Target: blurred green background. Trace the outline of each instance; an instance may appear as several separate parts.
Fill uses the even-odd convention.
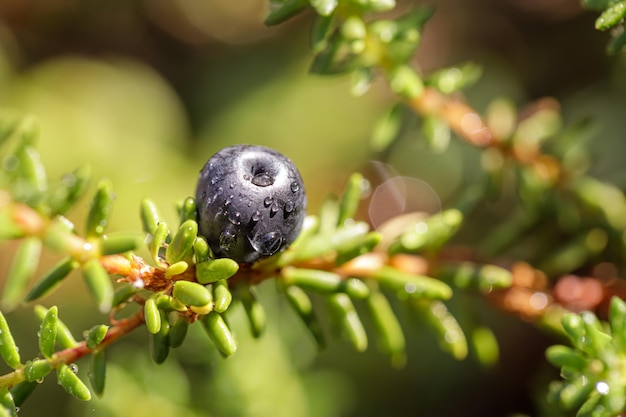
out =
[[[407,128],[399,142],[383,156],[369,151],[368,143],[375,121],[395,99],[380,82],[361,99],[350,96],[348,79],[307,75],[312,56],[307,42],[312,15],[306,14],[274,29],[261,24],[268,4],[260,0],[1,0],[0,5],[0,107],[37,116],[41,129],[39,148],[52,179],[84,163],[92,166],[95,178],[111,178],[117,195],[111,230],[140,230],[138,208],[141,197],[152,197],[167,220],[174,220],[174,202],[193,194],[197,173],[207,158],[222,147],[242,142],[271,146],[288,155],[301,170],[309,195],[309,210],[314,213],[327,195],[339,193],[350,172],[367,169],[369,160],[384,160],[400,173],[428,182],[444,204],[481,175],[477,151],[457,141],[442,155],[428,151],[415,125]],[[485,416],[550,415],[541,404],[548,381],[558,375],[543,359],[543,350],[551,340],[533,327],[467,296],[454,300],[450,308],[473,312],[465,321],[478,320],[492,326],[500,343],[501,361],[490,369],[479,366],[471,357],[459,363],[440,351],[432,334],[409,314],[401,314],[408,334],[408,366],[397,371],[376,350],[373,340],[366,354],[357,354],[339,341],[334,341],[320,354],[269,282],[261,287],[261,300],[269,312],[269,331],[259,340],[251,340],[239,311],[232,320],[242,346],[235,356],[224,361],[203,335],[195,332],[162,366],[150,363],[146,330],[140,330],[108,350],[110,362],[105,398],[84,404],[70,398],[49,378],[20,412],[20,416],[251,416],[331,417],[336,416]],[[594,174],[626,188],[626,176],[622,159],[626,126],[626,59],[603,55],[607,35],[593,30],[594,14],[582,11],[576,0],[445,0],[434,2],[438,11],[426,27],[416,61],[424,73],[470,59],[483,65],[484,78],[465,93],[468,101],[481,111],[493,99],[504,95],[520,105],[547,95],[560,99],[566,123],[589,117],[593,120],[587,144]],[[103,320],[89,300],[79,275],[45,301],[46,305],[59,304],[61,317],[77,332]],[[26,358],[37,354],[26,347],[35,344],[37,325],[28,306],[8,315]],[[13,247],[3,243],[0,264],[6,271]],[[69,216],[80,226],[86,213],[76,210]],[[46,255],[47,265],[56,259],[54,253]],[[401,10],[413,2],[399,2]]]

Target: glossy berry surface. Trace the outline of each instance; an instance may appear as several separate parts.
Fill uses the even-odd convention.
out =
[[[222,149],[211,157],[200,172],[196,192],[196,199],[198,212],[199,234],[205,237],[215,257],[227,257],[242,263],[251,263],[261,258],[270,256],[283,250],[293,242],[300,232],[306,213],[306,196],[303,182],[299,172],[289,158],[274,150],[266,147],[250,145],[237,145]]]

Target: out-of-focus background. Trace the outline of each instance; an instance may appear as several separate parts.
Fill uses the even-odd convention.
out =
[[[350,172],[370,169],[369,161],[382,159],[367,147],[375,121],[395,99],[380,82],[361,99],[350,96],[348,78],[312,76],[307,73],[312,58],[308,38],[312,16],[308,13],[277,27],[267,28],[262,23],[268,4],[262,0],[0,0],[0,108],[35,115],[41,124],[39,148],[52,179],[85,163],[92,166],[95,178],[111,178],[117,196],[111,230],[141,230],[138,209],[141,197],[152,197],[166,219],[174,221],[174,202],[193,194],[198,170],[212,153],[229,144],[252,143],[271,146],[288,155],[301,170],[309,195],[309,210],[314,213],[327,195],[339,193]],[[337,339],[319,354],[299,323],[277,297],[271,282],[259,289],[269,316],[268,333],[254,341],[236,312],[232,321],[241,342],[238,353],[224,362],[203,335],[196,332],[162,365],[151,364],[146,331],[140,330],[107,351],[110,362],[105,398],[84,404],[68,397],[49,377],[20,412],[21,416],[167,417],[206,416],[294,417],[373,416],[489,416],[550,415],[540,403],[549,382],[558,372],[544,362],[543,349],[552,340],[531,326],[471,298],[462,301],[475,318],[492,326],[500,343],[501,361],[491,368],[480,367],[471,357],[460,363],[440,351],[432,334],[409,314],[402,315],[408,335],[408,365],[395,370],[373,345],[365,354],[357,354]],[[561,102],[566,123],[589,117],[593,122],[588,145],[595,175],[626,187],[623,160],[626,105],[626,59],[603,54],[608,35],[593,30],[595,14],[583,11],[576,0],[440,0],[433,19],[427,23],[416,62],[424,73],[469,59],[484,65],[482,81],[465,92],[468,101],[479,110],[501,95],[521,105],[539,97],[553,96]],[[416,126],[407,128],[401,139],[383,159],[399,173],[427,182],[437,196],[426,192],[424,199],[441,199],[443,206],[480,174],[477,151],[455,141],[443,155],[430,152]],[[90,301],[79,276],[72,276],[69,283],[43,302],[59,305],[61,318],[77,331],[103,321]],[[22,346],[35,345],[37,325],[28,305],[8,315]],[[6,270],[13,248],[3,243],[0,254],[0,266]],[[85,212],[73,211],[69,216],[81,227]],[[47,264],[56,260],[54,253],[46,255]],[[405,9],[413,2],[403,1],[398,6]],[[37,355],[23,348],[24,357]]]

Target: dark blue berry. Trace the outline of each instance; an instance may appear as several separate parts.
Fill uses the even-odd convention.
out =
[[[211,157],[200,172],[196,193],[199,225],[199,234],[205,237],[215,257],[228,257],[242,263],[251,263],[261,258],[270,256],[283,250],[293,242],[300,232],[306,213],[307,200],[302,179],[296,167],[287,157],[276,151],[267,147],[248,145],[236,145],[221,150]]]

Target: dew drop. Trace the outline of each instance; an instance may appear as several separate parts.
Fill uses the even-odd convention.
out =
[[[270,209],[270,217],[272,217],[278,212],[280,208],[278,204],[276,203],[272,205]]]
[[[252,178],[251,182],[255,185],[259,186],[260,187],[265,187],[269,186],[273,184],[275,180],[272,176],[265,172],[262,172],[257,174]]]
[[[230,184],[229,187],[230,189],[234,189],[235,187],[235,183],[234,182]]]
[[[247,207],[251,207],[252,205],[252,201],[250,201],[247,203]]]
[[[294,193],[298,192],[300,189],[300,185],[295,181],[291,183],[290,186],[291,191]]]
[[[229,206],[231,204],[234,197],[233,195],[228,195],[224,203],[224,206]]]
[[[265,196],[264,203],[263,201],[265,207],[269,207],[272,203],[273,202],[273,198],[270,196],[266,197]]]
[[[237,241],[237,237],[236,235],[232,230],[226,229],[220,234],[219,240],[220,248],[225,251],[227,251],[231,249],[235,246]]]
[[[289,200],[289,201],[286,202],[285,205],[284,209],[286,213],[290,213],[294,211],[295,206],[294,202]]]
[[[241,214],[238,212],[233,212],[228,216],[228,220],[233,224],[236,225],[240,225],[241,223]]]
[[[257,210],[252,214],[251,219],[253,222],[257,222],[262,218],[262,214]]]
[[[72,363],[68,365],[70,370],[75,374],[77,374],[79,370],[78,365],[74,363]]]
[[[280,249],[283,239],[282,235],[278,232],[270,232],[263,234],[259,234],[250,239],[250,242],[253,248],[259,253],[264,256],[269,256],[275,254]]]

